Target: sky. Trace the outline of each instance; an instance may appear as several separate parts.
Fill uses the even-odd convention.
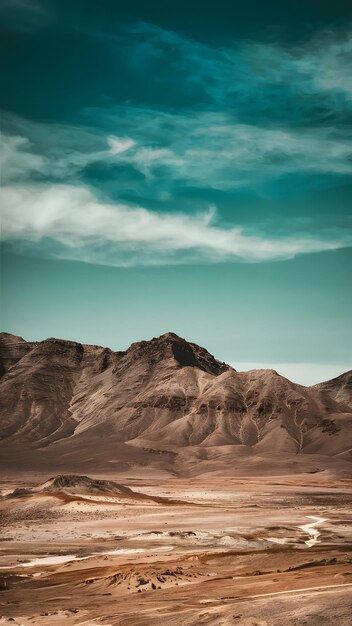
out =
[[[349,2],[320,0],[216,1],[203,3],[123,0],[2,0],[0,11],[2,53],[0,57],[1,79],[1,327],[32,341],[54,336],[126,350],[130,343],[172,331],[202,346],[239,370],[270,366],[298,383],[313,384],[351,369],[352,169],[352,10]]]

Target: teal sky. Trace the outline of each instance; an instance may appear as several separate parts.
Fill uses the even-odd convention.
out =
[[[352,169],[352,10],[347,2],[286,1],[202,2],[202,10],[189,2],[57,0],[3,0],[0,10],[2,53],[1,58],[2,193],[1,312],[3,329],[33,340],[56,336],[123,349],[133,341],[147,339],[170,330],[200,344],[239,369],[271,366],[294,380],[308,384],[336,375],[351,367]]]

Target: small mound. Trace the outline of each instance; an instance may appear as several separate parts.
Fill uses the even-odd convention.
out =
[[[87,476],[77,475],[60,475],[50,479],[42,486],[44,492],[56,492],[61,490],[84,494],[97,494],[101,493],[105,494],[109,493],[110,494],[132,493],[132,490],[114,481],[93,479]]]
[[[79,475],[59,475],[31,489],[17,489],[7,497],[18,497],[38,493],[58,493],[62,492],[67,493],[85,495],[109,495],[111,496],[125,494],[133,494],[132,490],[114,481],[94,479],[87,476]]]

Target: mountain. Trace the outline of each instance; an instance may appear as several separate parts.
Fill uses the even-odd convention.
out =
[[[347,407],[352,408],[352,370],[351,370],[335,378],[325,382],[317,384],[312,388],[314,389],[327,392],[330,396],[340,403],[345,404]]]
[[[246,453],[284,455],[346,455],[351,447],[352,410],[349,405],[351,372],[331,381],[310,388],[293,383],[273,370],[255,370],[242,373],[217,360],[203,348],[171,333],[153,339],[132,344],[126,351],[114,352],[108,348],[51,338],[40,342],[26,342],[22,338],[3,333],[0,337],[0,435],[4,449],[38,450],[37,459],[46,451],[63,464],[65,458],[75,463],[92,461],[109,463],[128,462],[129,456],[141,464],[149,464],[151,455],[162,465],[162,458],[172,465],[176,455],[184,455],[186,449],[203,459],[219,450],[223,455],[231,449],[237,456]]]
[[[168,412],[175,417],[183,410],[186,396],[199,396],[198,383],[203,377],[211,379],[230,368],[216,360],[205,350],[169,333],[159,338],[134,344],[125,352],[113,352],[109,349],[56,339],[27,343],[21,338],[3,334],[0,338],[1,366],[2,376],[0,380],[0,414],[1,418],[0,437],[18,437],[47,444],[52,441],[76,434],[103,424],[121,434],[121,441],[133,438],[153,422],[156,416],[149,409],[155,409],[154,413]]]

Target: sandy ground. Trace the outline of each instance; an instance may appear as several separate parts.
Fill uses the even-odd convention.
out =
[[[59,624],[97,626],[207,625],[238,624],[248,626],[324,625],[345,626],[350,625],[352,585],[351,481],[311,475],[286,477],[235,479],[212,476],[194,479],[134,478],[118,475],[119,482],[146,496],[145,498],[39,495],[0,500],[1,530],[0,581],[1,597],[0,624],[35,625]],[[30,485],[22,476],[0,485],[3,496],[14,488]]]

